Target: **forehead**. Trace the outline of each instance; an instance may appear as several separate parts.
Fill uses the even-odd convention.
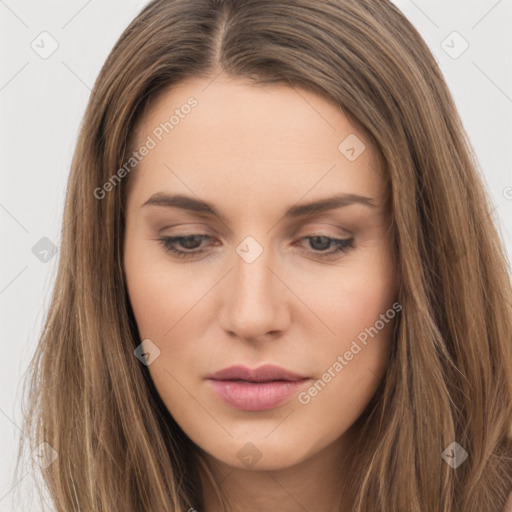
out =
[[[382,196],[384,189],[378,155],[367,136],[344,115],[342,109],[333,102],[303,89],[282,85],[261,85],[221,76],[214,80],[197,78],[186,80],[165,90],[149,106],[135,129],[135,150],[145,145],[152,147],[140,161],[132,176],[136,183],[132,193],[141,202],[152,193],[166,190],[188,192],[222,202],[226,197],[243,197],[247,206],[265,201],[281,202],[286,194],[286,203],[337,192],[360,194],[376,198]]]

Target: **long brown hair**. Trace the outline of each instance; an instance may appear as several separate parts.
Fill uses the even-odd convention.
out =
[[[46,441],[59,456],[42,474],[56,511],[184,511],[204,508],[199,469],[203,464],[196,447],[175,422],[160,399],[145,368],[132,352],[141,343],[125,286],[122,263],[127,176],[112,185],[102,199],[95,193],[130,159],[130,139],[145,108],[161,92],[187,77],[216,77],[220,72],[261,84],[278,83],[313,91],[337,103],[346,115],[362,128],[378,149],[391,193],[393,237],[400,283],[399,300],[402,305],[386,375],[362,418],[359,441],[351,463],[352,482],[345,482],[347,492],[354,497],[354,511],[413,512],[501,512],[512,486],[512,292],[503,249],[491,216],[491,205],[480,178],[478,162],[436,61],[418,32],[389,0],[155,0],[148,4],[123,33],[106,61],[93,88],[73,158],[67,190],[58,273],[46,322],[30,369],[25,431],[31,435],[31,449]],[[441,456],[455,441],[468,453],[468,459],[454,470]]]

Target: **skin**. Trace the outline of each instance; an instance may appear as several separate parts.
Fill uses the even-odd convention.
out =
[[[275,409],[258,412],[241,411],[224,403],[213,393],[205,375],[241,363],[253,369],[268,362],[311,378],[305,391],[348,349],[359,334],[371,326],[391,307],[397,296],[395,259],[386,223],[389,214],[383,202],[385,189],[375,149],[335,104],[310,92],[282,85],[260,86],[221,75],[215,81],[193,78],[173,86],[152,102],[136,129],[137,148],[177,108],[193,95],[199,104],[145,156],[130,176],[123,263],[129,295],[142,341],[149,338],[161,352],[147,368],[164,403],[185,433],[198,445],[234,511],[274,510],[277,503],[286,511],[334,511],[337,485],[344,476],[342,465],[358,419],[377,389],[386,369],[394,320],[389,322],[307,405],[300,404],[296,395]],[[353,193],[372,198],[376,208],[353,204],[308,217],[284,221],[283,214],[288,207],[328,197],[336,193]],[[226,218],[226,223],[209,215],[155,205],[141,206],[157,192],[180,193],[212,203]],[[173,256],[158,240],[163,236],[184,236],[201,233],[210,236],[194,245],[174,244],[183,251],[205,249],[206,253],[186,259]],[[316,244],[305,237],[314,235],[355,240],[353,249],[322,260],[321,253],[334,251],[335,245]],[[367,147],[355,161],[349,161],[337,148],[349,134],[355,134]],[[250,265],[235,250],[250,235],[264,250]],[[254,444],[253,452],[262,458],[250,468],[237,455],[248,442]],[[206,512],[221,511],[213,494],[206,492]],[[349,508],[349,496],[342,499]]]

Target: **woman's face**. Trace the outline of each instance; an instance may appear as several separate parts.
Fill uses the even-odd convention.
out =
[[[385,189],[376,154],[365,136],[353,126],[334,104],[305,90],[282,86],[257,86],[244,81],[223,79],[221,74],[214,82],[193,78],[171,88],[153,102],[136,129],[139,166],[131,172],[123,262],[130,298],[151,376],[162,399],[181,428],[207,455],[234,468],[283,469],[339,447],[343,452],[347,432],[364,410],[384,374],[397,310],[395,265],[383,201]],[[208,377],[233,365],[247,367],[245,372]],[[280,366],[278,373],[250,373],[264,365]],[[330,209],[318,206],[333,198]],[[185,252],[181,258],[170,249]],[[313,202],[317,207],[303,208]]]

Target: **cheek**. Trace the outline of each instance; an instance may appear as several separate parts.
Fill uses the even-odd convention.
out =
[[[127,240],[125,248],[124,265],[128,292],[141,338],[148,338],[161,341],[180,320],[194,305],[204,293],[204,285],[187,272],[183,271],[180,265],[171,266],[165,251],[158,246],[157,242],[145,240]]]
[[[329,269],[317,273],[314,277],[305,273],[288,274],[289,279],[294,281],[294,292],[305,301],[326,327],[324,330],[326,335],[337,342],[337,348],[341,349],[360,334],[363,339],[365,334],[392,306],[397,293],[395,267],[392,255],[386,248],[381,246],[368,249],[348,258],[335,272]],[[383,324],[379,321],[378,330],[385,330]],[[396,317],[393,309],[388,316]]]
[[[342,409],[352,418],[357,417],[363,410],[373,395],[385,373],[395,325],[401,309],[396,300],[396,276],[391,253],[382,251],[369,254],[367,258],[361,258],[339,275],[335,282],[325,282],[309,288],[309,296],[320,312],[323,320],[334,333],[332,339],[335,341],[317,346],[317,356],[321,363],[318,375],[319,381],[304,398],[318,414],[332,414]]]
[[[334,343],[324,343],[314,357],[320,362],[316,380],[298,396],[298,401],[304,409],[304,414],[314,422],[320,421],[333,437],[349,428],[364,411],[383,379],[387,368],[390,349],[393,341],[393,332],[398,315],[391,303],[382,296],[362,295],[354,298],[350,314],[343,310],[336,318],[334,310],[331,323],[338,334]]]
[[[204,293],[204,286],[176,267],[171,267],[163,250],[161,254],[146,240],[132,243],[128,240],[125,247],[124,267],[129,297],[141,340],[149,339],[158,347],[160,354],[148,368],[151,377],[169,410],[174,410],[187,402],[188,396],[183,391],[182,383],[189,382],[191,369],[196,361],[198,352],[190,335],[194,328],[192,320],[199,299]]]

